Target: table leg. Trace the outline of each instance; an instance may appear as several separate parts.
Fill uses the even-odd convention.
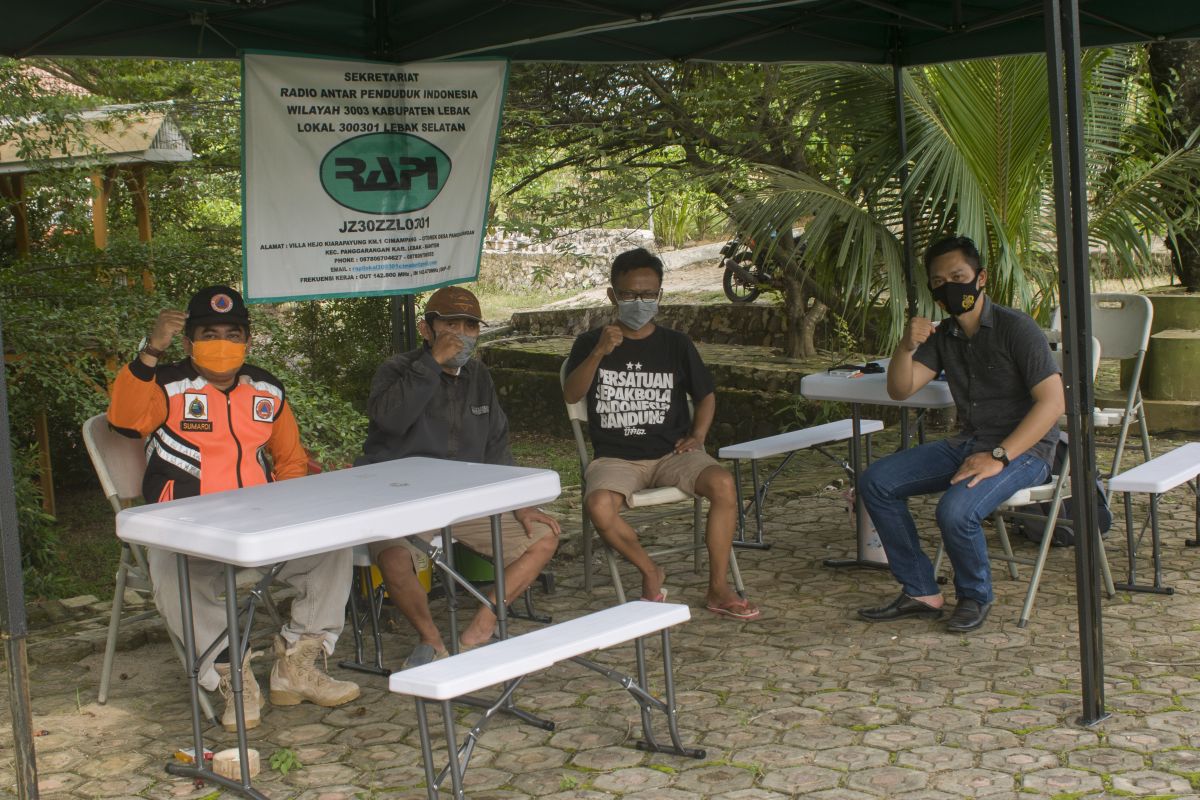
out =
[[[1151,493],[1149,510],[1152,536],[1152,561],[1155,575],[1153,585],[1139,585],[1136,581],[1136,543],[1134,538],[1131,493],[1124,492],[1124,504],[1126,519],[1126,528],[1129,563],[1128,570],[1128,582],[1124,584],[1117,584],[1114,588],[1125,591],[1173,595],[1173,588],[1162,586],[1160,538],[1158,522],[1158,506],[1160,495]]]
[[[459,756],[457,739],[451,702],[447,700],[441,702],[443,716],[446,733],[448,760],[454,797],[459,800],[464,797],[462,785],[463,777]]]
[[[742,484],[740,463],[740,459],[733,459],[735,487],[738,514],[737,519],[737,529],[735,537],[735,544],[740,544],[745,542],[745,530],[746,510],[742,498]]]
[[[503,548],[502,515],[497,514],[490,517],[493,552],[493,560],[495,603],[491,602],[462,576],[454,571],[452,560],[447,560],[445,580],[449,597],[456,581],[461,581],[464,588],[484,604],[490,605],[497,617],[497,636],[502,640],[507,638],[507,611]],[[527,723],[546,730],[554,730],[555,723],[545,720],[517,707],[509,695],[497,710],[513,716]],[[455,699],[454,703],[487,709],[493,706],[494,702],[471,695],[465,695]],[[458,640],[453,600],[451,606],[451,623],[453,640],[452,653],[457,654]],[[448,528],[443,531],[444,542],[443,555],[450,556],[450,534]]]
[[[447,568],[447,574],[443,575],[444,581],[444,590],[447,600],[451,641],[449,652],[453,655],[457,655],[459,650],[459,639],[457,613],[457,598],[455,580],[456,573],[454,563],[452,529],[448,526],[442,529],[442,556]]]
[[[427,787],[427,796],[429,800],[438,800],[438,786],[433,768],[433,759],[429,728],[425,705],[425,701],[421,697],[415,698],[418,723],[418,728]]]
[[[861,411],[859,403],[852,403],[852,435],[849,442],[850,475],[853,489],[856,544],[855,558],[846,559],[825,559],[823,565],[834,568],[851,567],[868,567],[880,569],[887,569],[887,563],[866,559],[866,530],[865,521],[866,513],[859,497],[859,477],[861,470]]]
[[[170,761],[165,768],[168,773],[219,785],[253,800],[268,800],[265,796],[253,789],[250,782],[248,751],[242,702],[241,649],[239,645],[238,607],[234,566],[225,565],[228,649],[231,669],[231,686],[234,694],[238,739],[238,746],[242,776],[241,782],[218,775],[205,765],[198,681],[199,665],[197,657],[190,593],[190,576],[186,555],[176,554],[181,598],[181,625],[183,632],[185,656],[188,664],[192,706],[194,753],[195,758],[191,765]]]
[[[1191,487],[1194,493],[1195,499],[1195,538],[1190,540],[1185,540],[1185,546],[1190,547],[1200,547],[1200,476],[1197,476],[1191,483]]]
[[[250,790],[250,765],[248,755],[248,745],[245,724],[242,668],[243,662],[238,619],[238,605],[235,566],[225,565],[225,576],[228,649],[230,661],[231,688],[235,705],[238,748],[243,788]]]
[[[497,628],[499,637],[502,641],[507,638],[507,609],[502,539],[502,516],[497,514],[490,517],[493,552],[494,589],[496,598],[494,611],[497,617]]]
[[[204,747],[199,700],[200,685],[198,681],[199,665],[196,658],[196,647],[190,593],[190,574],[187,555],[177,554],[176,561],[181,597],[181,625],[183,632],[185,656],[189,675],[189,686],[192,709],[194,756],[194,763],[201,768],[205,767]]]

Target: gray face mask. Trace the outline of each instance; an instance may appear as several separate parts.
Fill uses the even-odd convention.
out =
[[[471,357],[475,349],[478,337],[464,334],[457,335],[463,346],[459,353],[447,362],[445,366],[454,369],[461,368]]]
[[[618,320],[627,327],[633,330],[638,330],[651,321],[658,314],[658,300],[641,300],[635,299],[626,301],[618,300]]]

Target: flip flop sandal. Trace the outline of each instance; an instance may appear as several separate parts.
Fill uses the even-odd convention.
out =
[[[719,616],[746,621],[757,619],[761,614],[761,610],[753,606],[746,600],[739,599],[730,601],[719,605],[706,605],[707,610]]]
[[[665,588],[661,588],[657,596],[651,597],[642,596],[640,599],[648,602],[666,602],[668,594],[668,590]]]
[[[424,665],[448,657],[448,652],[444,650],[436,651],[432,646],[426,643],[420,643],[414,649],[408,658],[403,662],[402,669],[408,669]]]

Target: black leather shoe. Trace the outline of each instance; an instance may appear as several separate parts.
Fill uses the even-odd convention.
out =
[[[971,599],[964,598],[959,600],[955,609],[947,623],[948,632],[960,633],[973,631],[983,626],[991,607],[992,603],[981,603]]]
[[[860,618],[872,622],[889,621],[914,616],[935,619],[941,616],[942,610],[916,600],[902,592],[890,603],[881,607],[859,609],[857,613]]]

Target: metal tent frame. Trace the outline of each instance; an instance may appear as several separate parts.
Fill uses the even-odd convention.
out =
[[[1068,419],[1075,496],[1091,497],[1096,469],[1090,410],[1094,402],[1087,368],[1091,336],[1085,163],[1082,143],[1080,47],[1200,37],[1200,4],[1189,0],[1152,0],[1134,5],[1122,0],[567,0],[552,4],[530,0],[358,0],[154,0],[120,4],[103,0],[46,0],[7,9],[0,52],[14,57],[67,55],[196,58],[235,58],[242,49],[265,49],[397,61],[492,55],[522,60],[620,62],[674,60],[761,62],[850,61],[892,65],[898,89],[906,66],[1040,51],[1046,53],[1051,115]],[[3,625],[17,756],[19,797],[37,798],[25,656],[26,620],[24,611],[4,376],[0,375],[0,547],[3,556]],[[1104,719],[1103,650],[1098,559],[1099,535],[1092,502],[1073,503],[1073,529],[1084,532],[1075,551],[1082,687],[1081,725]],[[911,242],[905,235],[905,257],[912,305]],[[903,147],[903,98],[897,90],[897,113]]]

